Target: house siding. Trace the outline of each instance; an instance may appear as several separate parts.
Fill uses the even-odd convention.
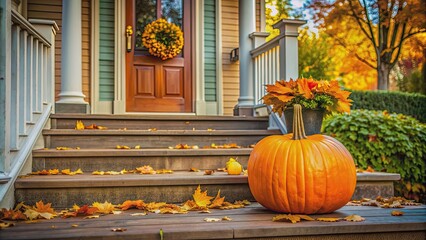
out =
[[[233,115],[233,107],[237,104],[239,95],[239,62],[230,62],[229,55],[232,49],[239,47],[239,43],[238,10],[238,1],[232,0],[222,0],[221,4],[222,6],[221,12],[222,22],[221,26],[222,28],[222,66],[223,88],[223,111],[224,115]]]
[[[115,19],[114,12],[114,0],[100,0],[99,3],[99,101],[110,101],[114,100],[114,51],[115,47],[114,34],[115,30],[114,23]]]
[[[205,92],[205,101],[216,101],[216,50],[216,7],[215,0],[204,0],[204,62],[204,70]]]
[[[55,41],[55,97],[57,101],[59,99],[58,94],[60,93],[61,85],[61,57],[62,35],[61,31],[62,27],[62,0],[27,0],[27,15],[28,19],[39,19],[54,20],[57,24],[60,30],[57,33]],[[91,8],[90,0],[82,0],[82,89],[85,96],[85,101],[90,103],[90,77],[91,73],[90,64],[90,35],[91,27],[90,6]]]

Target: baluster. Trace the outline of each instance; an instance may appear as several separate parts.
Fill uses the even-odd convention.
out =
[[[18,105],[19,97],[19,84],[20,72],[19,63],[20,49],[19,47],[20,27],[16,25],[12,25],[11,51],[11,94],[10,117],[10,148],[14,150],[18,149],[19,145],[18,143],[19,139],[18,127],[19,117],[18,111],[19,103]]]
[[[262,94],[266,91],[264,90],[265,82],[265,65],[264,56],[263,52],[260,56],[260,61],[261,77],[261,84],[263,87],[262,86],[263,91],[261,91],[261,95],[263,96],[265,94]]]
[[[19,124],[18,122],[19,128],[19,135],[26,135],[26,118],[28,109],[26,89],[27,89],[27,82],[28,78],[27,73],[28,69],[27,67],[28,59],[27,44],[28,31],[21,31],[20,38],[20,62],[19,60],[20,68],[20,75],[19,86],[20,84],[19,93]]]
[[[39,99],[37,97],[39,89],[38,83],[39,79],[39,70],[38,65],[39,67],[38,56],[39,55],[38,48],[39,40],[37,39],[34,40],[33,51],[33,77],[34,75],[33,82],[33,89],[34,93],[32,99],[32,105],[33,113],[37,112],[38,110],[37,108],[38,104],[37,100]]]
[[[44,75],[43,73],[44,67],[43,62],[44,64],[43,53],[43,43],[39,42],[38,47],[38,83],[37,100],[36,112],[40,113],[42,112],[43,104],[43,87],[44,89],[43,82]]]
[[[33,102],[32,104],[33,98],[33,92],[34,70],[33,66],[34,56],[33,50],[34,46],[34,37],[31,35],[28,36],[27,47],[27,80],[26,91],[27,101],[26,108],[27,106],[26,117],[26,123],[33,123]]]
[[[275,75],[276,64],[275,51],[277,49],[273,48],[272,47],[271,51],[272,67],[270,71],[271,73],[271,77],[273,82],[276,82],[274,81],[278,80]]]
[[[280,72],[281,66],[280,51],[280,46],[278,46],[276,48],[277,50],[276,54],[277,58],[276,56],[277,67],[276,71],[277,75],[277,79],[283,80],[281,78]]]
[[[49,98],[48,79],[49,74],[48,73],[48,54],[49,54],[47,46],[43,45],[43,85],[43,93],[42,100],[43,105],[48,103],[49,102]]]

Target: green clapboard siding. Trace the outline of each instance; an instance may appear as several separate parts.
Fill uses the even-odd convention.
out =
[[[204,66],[205,70],[204,74],[205,84],[205,101],[216,101],[216,39],[216,27],[215,25],[216,21],[215,17],[216,15],[216,11],[215,0],[204,0],[204,62]]]
[[[114,44],[115,46],[114,37],[114,0],[99,0],[99,67],[99,95],[100,101],[114,101]]]

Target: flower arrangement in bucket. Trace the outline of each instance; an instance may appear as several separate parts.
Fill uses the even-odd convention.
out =
[[[179,26],[175,24],[167,22],[165,19],[161,18],[152,22],[146,26],[142,35],[142,43],[148,50],[151,55],[158,57],[164,60],[177,56],[181,51],[183,47],[184,43],[183,33]]]
[[[342,90],[339,85],[337,80],[328,81],[324,80],[315,80],[311,78],[302,78],[294,80],[287,81],[283,80],[277,81],[272,85],[266,85],[267,94],[263,98],[264,103],[273,106],[272,111],[277,113],[281,116],[284,111],[285,118],[288,132],[292,132],[293,106],[296,104],[301,104],[304,117],[304,124],[306,128],[306,134],[310,135],[319,133],[321,127],[323,115],[332,112],[350,112],[350,106],[352,100],[348,99],[350,92]]]

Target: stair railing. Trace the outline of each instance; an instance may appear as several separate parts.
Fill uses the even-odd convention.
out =
[[[271,109],[263,104],[261,99],[266,93],[265,85],[270,84],[274,84],[277,80],[284,79],[288,80],[291,78],[297,79],[298,75],[298,28],[307,22],[305,20],[287,19],[283,19],[272,26],[275,28],[280,30],[280,34],[267,42],[264,42],[265,36],[259,33],[251,35],[253,42],[253,50],[250,52],[251,54],[254,66],[254,97],[255,101],[254,106],[255,109],[262,108],[267,108],[265,112],[270,113],[269,129],[280,129],[283,133],[287,133],[287,131],[283,118],[274,113],[271,113]]]
[[[0,27],[4,37],[0,39],[0,44],[6,48],[1,60],[1,74],[2,82],[0,87],[1,91],[0,108],[4,116],[0,116],[0,202],[13,185],[14,181],[23,168],[43,129],[47,123],[54,104],[55,52],[54,47],[56,31],[59,29],[54,21],[34,20],[29,21],[9,6],[2,6],[3,22]]]

